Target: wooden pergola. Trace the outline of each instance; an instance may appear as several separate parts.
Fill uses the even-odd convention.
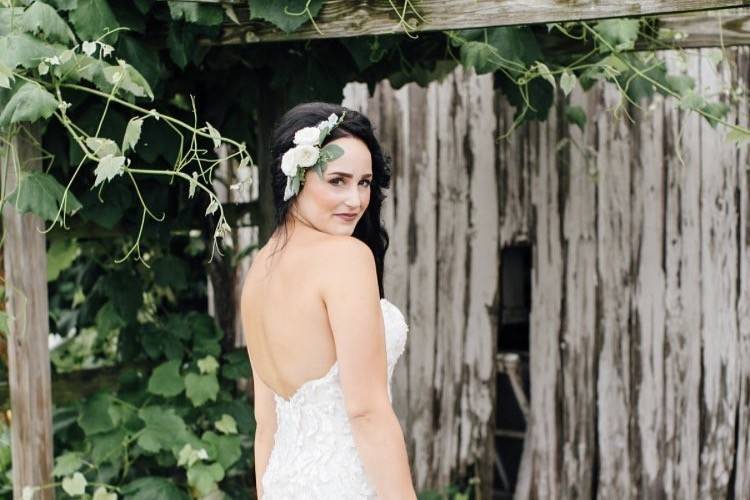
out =
[[[2,223],[7,233],[3,258],[9,321],[8,352],[10,402],[12,413],[12,446],[14,497],[20,498],[22,486],[46,484],[52,481],[52,424],[51,415],[53,392],[49,366],[46,261],[46,239],[38,230],[45,225],[36,215],[20,215],[9,205],[4,209]],[[407,8],[403,15],[412,33],[446,30],[619,17],[648,16],[658,15],[663,26],[682,31],[686,35],[677,43],[684,47],[750,44],[750,10],[736,9],[750,5],[748,0],[538,0],[532,3],[521,0],[422,0],[417,4],[421,18]],[[331,0],[325,3],[316,21],[320,34],[309,22],[293,33],[284,33],[267,23],[250,20],[246,0],[228,0],[221,3],[230,9],[237,21],[226,21],[219,43],[225,45],[404,33],[390,1]],[[23,139],[15,139],[20,167],[24,169],[40,169],[41,163]],[[261,213],[271,213],[271,192],[261,187],[260,196]],[[8,172],[12,172],[13,154],[0,159]],[[53,489],[42,490],[40,498],[53,498]],[[736,8],[709,16],[701,11]],[[12,190],[16,181],[12,177],[5,189]],[[203,3],[217,3],[217,0],[194,0]]]

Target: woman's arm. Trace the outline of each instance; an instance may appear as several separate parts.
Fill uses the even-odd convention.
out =
[[[277,426],[277,421],[274,396],[273,398],[273,393],[257,375],[254,368],[251,363],[253,377],[254,391],[254,412],[256,424],[254,443],[254,460],[256,484],[258,499],[262,499],[263,495],[262,486],[262,479],[265,472],[269,457],[274,444],[274,438]]]
[[[326,305],[335,343],[341,385],[354,439],[366,473],[379,497],[390,500],[416,499],[403,434],[388,397],[387,366],[383,318],[380,303],[375,262],[371,250],[360,240],[348,237],[332,241],[325,260],[336,268],[336,274],[329,273],[323,280],[321,294]]]

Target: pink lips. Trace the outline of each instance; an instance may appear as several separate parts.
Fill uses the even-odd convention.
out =
[[[352,221],[357,218],[355,217],[358,215],[354,214],[334,214],[337,216],[347,221]]]

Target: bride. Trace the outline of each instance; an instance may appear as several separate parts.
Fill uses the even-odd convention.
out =
[[[253,375],[256,428],[254,452],[257,494],[262,500],[331,499],[416,499],[403,434],[391,404],[390,381],[394,366],[404,349],[408,327],[400,310],[383,297],[383,262],[389,239],[380,222],[380,210],[391,172],[366,116],[338,105],[315,102],[298,105],[282,116],[274,132],[272,148],[272,183],[276,209],[276,228],[269,240],[257,253],[243,283],[240,313]]]

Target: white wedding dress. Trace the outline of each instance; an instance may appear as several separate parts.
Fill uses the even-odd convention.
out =
[[[276,394],[277,428],[274,439],[274,443],[262,481],[263,500],[344,500],[377,499],[376,494],[367,478],[355,445],[345,408],[338,370],[338,361],[334,363],[323,377],[305,382],[288,400]],[[384,319],[387,361],[388,395],[391,399],[390,381],[396,362],[404,351],[408,327],[400,310],[383,297],[380,302]]]

